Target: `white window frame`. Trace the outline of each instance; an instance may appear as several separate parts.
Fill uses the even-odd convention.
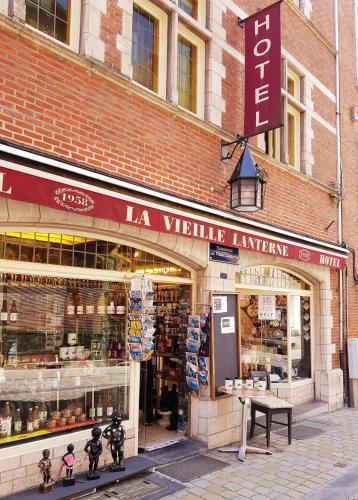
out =
[[[196,113],[192,112],[183,107],[179,106],[180,108],[201,118],[204,119],[205,97],[205,42],[182,24],[179,24],[178,29],[178,36],[180,35],[194,45],[195,45],[197,52],[197,65],[196,69],[197,73],[196,78],[197,82],[196,95]]]
[[[269,140],[268,151],[267,155],[273,158],[278,161],[280,161],[280,155],[281,147],[280,138],[281,132],[281,128],[277,128],[268,131],[268,135],[271,136],[272,141],[275,143],[275,155],[271,146],[271,140]],[[257,139],[257,147],[261,149],[264,153],[266,150],[265,137],[265,133],[261,133],[263,134],[258,134]]]
[[[164,99],[166,99],[167,73],[167,58],[168,36],[168,15],[161,9],[147,0],[135,0],[133,3],[155,18],[158,22],[159,39],[158,46],[158,90],[154,91],[142,85],[134,80],[131,81],[147,91],[158,95]]]
[[[288,97],[293,97],[299,101],[301,100],[301,76],[295,72],[289,67],[287,69],[287,83],[289,77],[294,83],[294,93],[293,95],[288,92],[288,85],[286,82],[286,89]]]
[[[70,35],[69,44],[66,44],[49,35],[38,29],[33,27],[26,23],[26,27],[41,35],[48,39],[57,43],[63,47],[69,48],[75,52],[79,53],[80,37],[81,15],[81,2],[77,0],[71,0],[70,5]]]

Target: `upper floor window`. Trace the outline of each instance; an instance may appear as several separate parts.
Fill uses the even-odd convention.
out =
[[[44,33],[68,45],[70,41],[70,0],[26,0],[26,23]]]
[[[266,154],[299,170],[301,162],[302,136],[301,130],[303,122],[302,115],[306,109],[302,102],[301,76],[292,69],[287,67],[285,61],[285,74],[283,90],[284,128],[272,130],[258,136],[258,145]]]
[[[133,80],[165,98],[166,96],[166,72],[167,50],[167,15],[160,9],[146,0],[138,0],[133,6],[132,43],[132,58]]]
[[[197,69],[197,50],[195,46],[183,37],[179,35],[178,42],[178,97],[179,105],[195,113],[196,111],[196,91],[197,81],[196,77]]]
[[[132,53],[133,75],[133,79],[144,86],[156,92],[158,91],[158,20],[134,4],[133,9],[133,38]]]
[[[204,98],[205,84],[204,80],[205,66],[205,42],[181,24],[180,23],[178,37],[177,74],[178,84],[178,105],[184,108],[203,117],[204,113]]]
[[[27,25],[39,31],[47,36],[56,40],[68,46],[77,52],[79,50],[80,16],[81,2],[76,0],[25,0],[25,5],[26,9],[25,16],[25,21]]]
[[[198,1],[196,0],[179,0],[178,4],[180,8],[190,16],[197,20],[198,17]]]

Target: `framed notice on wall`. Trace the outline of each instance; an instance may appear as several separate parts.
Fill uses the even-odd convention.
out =
[[[234,378],[240,375],[240,346],[239,323],[239,294],[235,292],[213,292],[211,295],[212,317],[211,328],[211,397],[214,399],[227,395],[218,388],[225,385],[225,378]]]

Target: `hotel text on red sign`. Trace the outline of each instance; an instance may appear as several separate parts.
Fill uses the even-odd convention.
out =
[[[281,48],[280,25],[280,8],[281,2],[276,3],[245,19],[245,115],[244,136],[249,137],[281,126],[282,122],[281,117]]]
[[[14,165],[14,169],[5,167],[0,164],[0,198],[7,198],[36,204],[72,213],[108,220],[112,220],[125,225],[130,225],[169,234],[202,240],[226,246],[280,257],[286,259],[291,259],[318,264],[342,270],[345,266],[345,256],[320,249],[307,248],[284,241],[278,240],[235,227],[223,225],[218,221],[207,221],[190,214],[174,212],[164,208],[148,205],[145,200],[128,201],[123,195],[107,190],[97,192],[95,187],[75,181],[48,174],[38,171]]]

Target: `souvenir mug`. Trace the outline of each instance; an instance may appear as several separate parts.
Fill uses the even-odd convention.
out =
[[[235,378],[234,381],[234,389],[241,389],[242,387],[242,379],[240,378]]]
[[[233,379],[227,378],[225,378],[225,390],[232,390],[233,386]]]
[[[259,380],[257,385],[258,389],[258,390],[263,391],[266,389],[266,380]]]
[[[60,347],[59,351],[59,355],[60,359],[65,360],[67,360],[69,356],[68,347]]]
[[[253,385],[254,383],[253,379],[247,379],[246,382],[246,388],[249,389],[253,389]]]
[[[70,346],[68,349],[68,357],[71,361],[72,360],[76,359],[76,354],[77,350],[76,346]]]

